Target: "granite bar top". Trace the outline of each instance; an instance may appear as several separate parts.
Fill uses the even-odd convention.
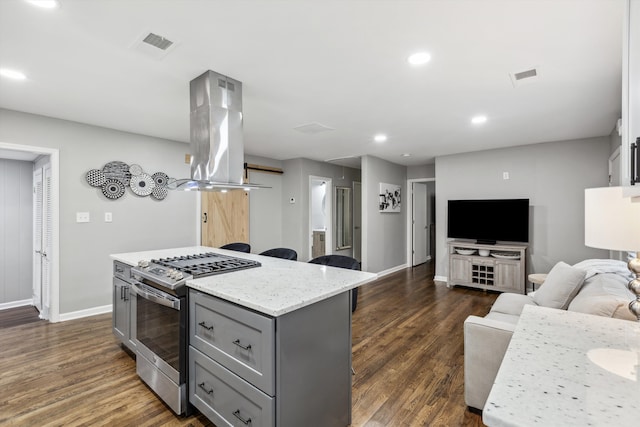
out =
[[[491,427],[506,426],[615,426],[637,425],[640,413],[640,323],[536,306],[526,305],[521,315],[483,411],[483,422]]]
[[[259,261],[263,266],[205,277],[188,281],[187,286],[202,292],[240,305],[274,317],[282,315],[357,287],[376,279],[378,274],[312,264],[201,246],[115,254],[111,255],[112,259],[134,266],[141,260],[146,260],[210,252]]]

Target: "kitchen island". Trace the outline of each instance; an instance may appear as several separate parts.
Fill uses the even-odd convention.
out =
[[[376,274],[279,259],[200,246],[112,255],[112,260],[134,266],[138,261],[210,252],[258,261],[261,266],[186,281],[188,292],[188,389],[189,401],[216,424],[222,425],[238,423],[255,426],[350,425],[351,403],[351,289],[376,279]]]

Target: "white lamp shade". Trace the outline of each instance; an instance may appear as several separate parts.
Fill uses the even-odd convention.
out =
[[[640,251],[640,202],[633,202],[631,198],[623,196],[622,187],[605,187],[605,188],[585,189],[585,245],[590,247],[620,251]]]

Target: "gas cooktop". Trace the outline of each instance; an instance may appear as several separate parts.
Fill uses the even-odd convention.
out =
[[[187,280],[235,271],[248,268],[261,267],[261,262],[210,252],[206,253],[166,258],[139,261],[138,266],[131,269],[134,276],[145,283],[167,288],[173,290],[185,284]]]

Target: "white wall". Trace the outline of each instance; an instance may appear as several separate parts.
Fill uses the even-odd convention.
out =
[[[196,193],[171,191],[165,200],[157,201],[149,197],[139,197],[128,191],[122,199],[107,200],[98,189],[88,185],[84,176],[88,170],[101,167],[109,161],[119,160],[129,164],[140,164],[146,172],[163,171],[173,178],[189,177],[189,165],[184,163],[184,155],[190,151],[187,144],[35,115],[0,108],[0,142],[56,148],[60,150],[60,293],[59,297],[61,314],[105,306],[112,303],[112,263],[108,254],[173,247],[191,246],[197,243],[196,230]],[[90,212],[91,223],[76,223],[76,212]],[[113,223],[104,223],[104,212],[113,212]]]
[[[371,272],[381,272],[407,265],[406,252],[406,240],[407,204],[405,199],[408,193],[406,188],[407,176],[406,167],[383,160],[373,156],[363,156],[362,161],[362,221],[363,225],[362,260],[362,269]],[[402,187],[401,191],[402,197],[400,213],[379,213],[379,183],[397,184]]]
[[[530,198],[530,212],[529,249],[527,257],[527,272],[546,273],[560,260],[572,264],[588,258],[608,258],[608,252],[586,247],[584,243],[584,188],[607,186],[608,174],[609,137],[545,143],[447,156],[436,157],[436,276],[442,278],[448,275],[448,257],[446,248],[447,204],[448,199],[521,198]],[[510,180],[503,180],[503,172],[509,172]]]
[[[249,171],[249,182],[266,185],[271,188],[251,191],[249,201],[250,222],[249,235],[250,243],[253,253],[259,253],[272,248],[282,247],[282,189],[283,175],[253,171]],[[257,156],[245,155],[245,162],[270,167],[282,168],[282,162],[277,160]]]
[[[33,205],[33,163],[26,161],[0,159],[0,305],[32,299],[32,287],[33,231],[32,227]]]

